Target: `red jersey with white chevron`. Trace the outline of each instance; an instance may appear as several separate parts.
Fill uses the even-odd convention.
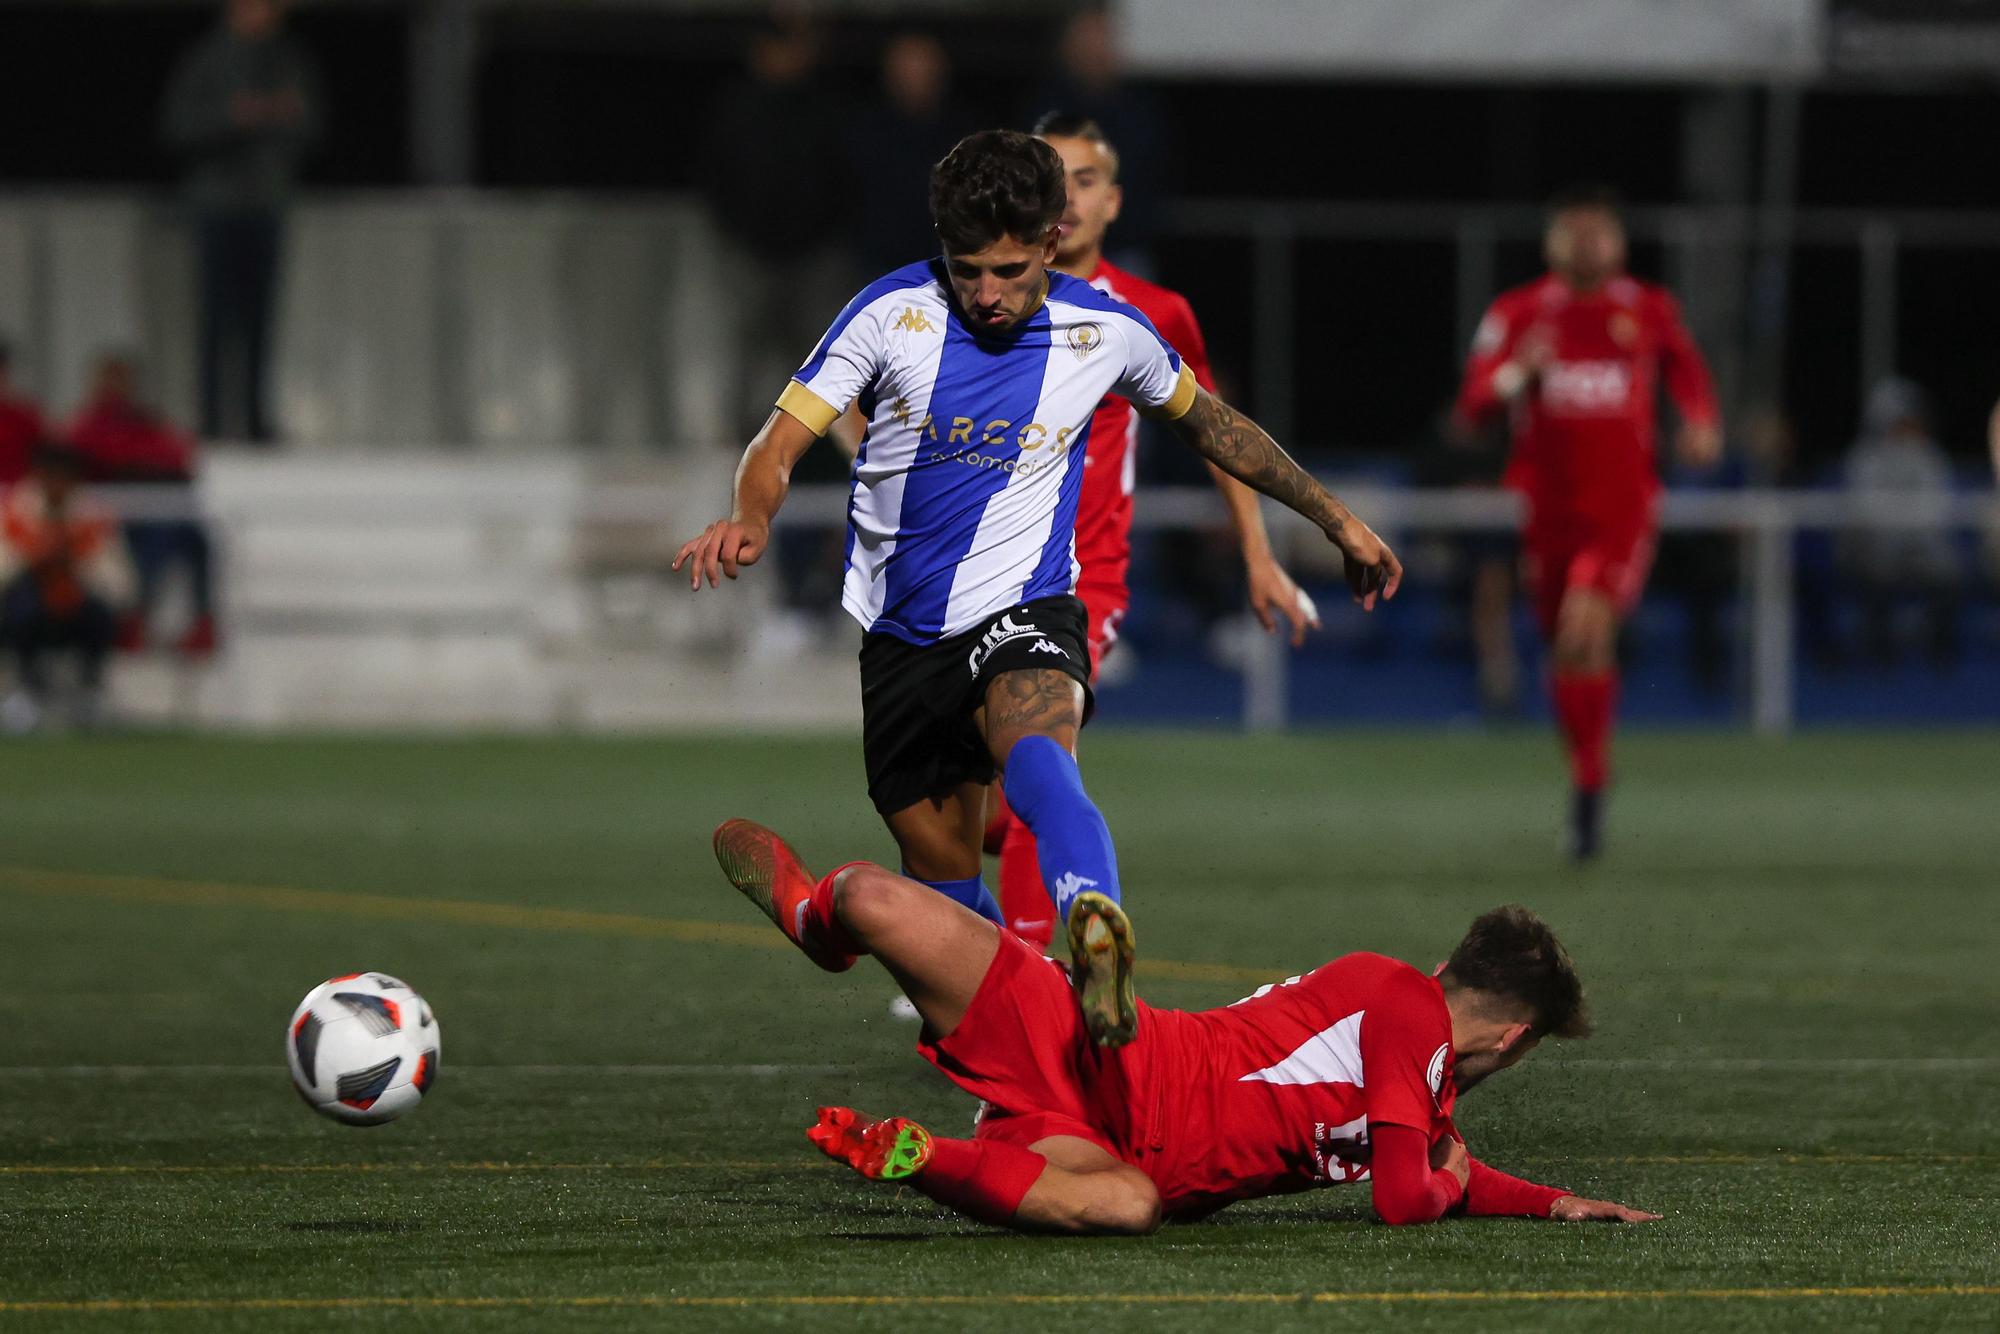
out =
[[[1124,1051],[1140,1048],[1149,1068],[1141,1084],[1155,1105],[1136,1109],[1128,1134],[1133,1161],[1153,1179],[1170,1214],[1198,1214],[1237,1200],[1362,1180],[1369,1174],[1371,1124],[1396,1124],[1422,1131],[1432,1143],[1450,1131],[1454,1098],[1451,1018],[1439,983],[1408,964],[1379,954],[1355,952],[1220,1009],[1188,1013],[1141,1006],[1140,1038]]]
[[[1458,415],[1469,423],[1509,410],[1514,444],[1507,481],[1528,495],[1533,525],[1557,530],[1647,523],[1659,484],[1654,456],[1658,388],[1662,381],[1684,420],[1711,424],[1718,414],[1711,377],[1670,293],[1661,287],[1622,274],[1590,292],[1579,292],[1550,274],[1504,293],[1492,303],[1477,331],[1458,401]],[[1509,406],[1500,393],[1494,377],[1531,340],[1548,342],[1554,358],[1534,387]]]
[[[1077,589],[1116,592],[1112,599],[1121,609],[1125,602],[1136,466],[1137,415],[1128,400],[1108,394],[1098,405],[1091,420],[1076,527],[1076,557],[1081,567]],[[1088,283],[1118,300],[1138,309],[1179,355],[1204,390],[1215,392],[1203,335],[1187,300],[1181,294],[1100,261]]]

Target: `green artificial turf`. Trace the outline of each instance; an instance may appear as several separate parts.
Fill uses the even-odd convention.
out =
[[[864,796],[855,741],[120,738],[0,746],[0,1327],[30,1329],[1105,1328],[2000,1329],[2000,769],[1992,736],[1635,737],[1623,745],[1606,862],[1578,873],[1556,857],[1561,768],[1545,736],[1358,733],[1257,740],[1216,734],[1092,733],[1085,772],[1115,832],[1142,951],[1141,991],[1157,1004],[1213,1006],[1357,947],[1433,963],[1479,909],[1525,901],[1563,932],[1595,997],[1600,1036],[1546,1050],[1462,1102],[1460,1124],[1481,1157],[1526,1175],[1664,1211],[1666,1221],[1638,1228],[1479,1220],[1395,1231],[1371,1222],[1363,1187],[1244,1205],[1144,1240],[1023,1238],[953,1219],[912,1191],[870,1187],[815,1155],[801,1136],[820,1101],[918,1116],[946,1134],[967,1125],[971,1105],[919,1061],[872,964],[832,979],[801,960],[720,880],[706,837],[721,817],[748,813],[789,832],[813,863],[890,854]],[[424,1107],[392,1127],[359,1131],[316,1119],[289,1093],[280,1042],[291,1007],[321,977],[365,967],[395,972],[427,994],[444,1028],[444,1074]]]

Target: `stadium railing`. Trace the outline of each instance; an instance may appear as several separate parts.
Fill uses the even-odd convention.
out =
[[[678,625],[677,648],[738,636],[770,609],[776,559],[727,600],[675,601],[666,566],[680,538],[694,531],[689,486],[658,482],[601,483],[571,469],[496,472],[469,459],[437,463],[423,486],[392,477],[333,486],[311,471],[289,482],[283,464],[257,464],[253,484],[209,485],[191,504],[217,528],[225,558],[223,587],[240,601],[247,586],[264,588],[247,630],[406,635],[428,642],[459,635],[464,652],[452,661],[479,664],[482,644],[516,653],[516,673],[532,671],[532,626],[548,621],[548,602],[606,568],[637,576],[665,588],[659,615]],[[2000,507],[1984,496],[1909,497],[1744,489],[1736,492],[1668,492],[1661,516],[1665,533],[1722,535],[1738,545],[1735,636],[1744,646],[1742,722],[1767,735],[1788,732],[1796,722],[1800,595],[1797,561],[1801,535],[1847,529],[2000,532]],[[1519,526],[1520,506],[1507,492],[1418,490],[1333,481],[1352,506],[1409,555],[1408,536],[1508,533]],[[1277,637],[1245,639],[1240,724],[1252,730],[1282,729],[1292,721],[1294,658]],[[1226,519],[1214,492],[1201,487],[1143,490],[1135,515],[1140,533],[1221,529]],[[1269,507],[1277,553],[1294,568],[1336,578],[1333,552],[1307,523]],[[845,486],[796,487],[779,519],[781,530],[829,529],[844,522]],[[105,488],[102,494],[128,518],[190,514],[191,497],[146,488]],[[371,577],[356,573],[367,550],[376,552]],[[572,616],[561,633],[588,636]],[[616,552],[602,559],[580,557],[584,549]],[[674,676],[660,662],[636,669]],[[267,670],[286,671],[283,659],[267,659]],[[673,715],[640,719],[674,726]]]

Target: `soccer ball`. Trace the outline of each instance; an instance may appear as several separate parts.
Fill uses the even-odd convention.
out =
[[[428,1004],[405,982],[377,971],[336,976],[306,994],[287,1026],[286,1053],[292,1079],[301,1097],[318,1113],[351,1125],[385,1124],[417,1106],[436,1080],[440,1061],[440,1029]]]

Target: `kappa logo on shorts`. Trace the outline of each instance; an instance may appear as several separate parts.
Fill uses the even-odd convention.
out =
[[[988,658],[1002,645],[1018,638],[1036,636],[1047,642],[1046,633],[1033,623],[1016,623],[1014,611],[1005,614],[987,630],[968,657],[968,668],[975,676]]]
[[[1030,653],[1041,652],[1053,653],[1068,660],[1069,656],[1067,652],[1051,641],[1043,638],[1030,646]]]

